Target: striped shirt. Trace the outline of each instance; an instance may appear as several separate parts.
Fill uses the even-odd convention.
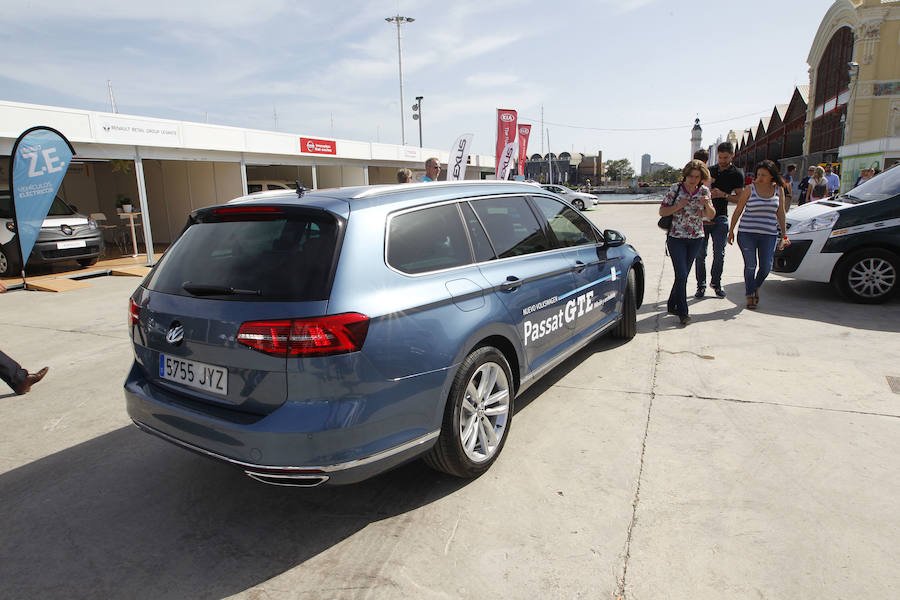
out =
[[[780,197],[778,193],[778,187],[774,186],[773,196],[765,198],[758,195],[755,185],[750,184],[750,195],[740,219],[739,232],[750,233],[756,233],[768,235],[777,235],[778,224],[776,215],[780,202]]]

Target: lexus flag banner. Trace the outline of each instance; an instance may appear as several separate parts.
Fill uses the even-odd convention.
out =
[[[514,162],[517,152],[518,140],[514,140],[506,145],[501,155],[501,158],[496,175],[496,180],[506,180],[514,164]]]
[[[527,156],[527,147],[531,129],[531,125],[527,124],[522,124],[518,126],[518,142],[519,146],[518,159],[519,162],[518,175],[525,175],[525,163]]]
[[[458,181],[464,179],[467,164],[474,135],[470,133],[466,133],[459,136],[450,150],[450,157],[446,176],[448,181]]]
[[[514,143],[517,139],[517,111],[509,109],[497,109],[497,136],[495,152],[495,167],[496,179],[501,179],[501,161],[509,144]]]
[[[46,217],[75,152],[68,140],[59,132],[49,127],[39,126],[27,130],[20,135],[13,146],[10,162],[10,182],[13,195],[13,215],[23,269],[31,252],[45,217]]]

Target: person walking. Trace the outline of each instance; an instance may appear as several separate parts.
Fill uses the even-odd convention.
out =
[[[729,142],[723,142],[717,146],[717,163],[709,171],[712,180],[711,189],[712,203],[715,209],[715,216],[704,226],[704,237],[696,258],[695,275],[697,283],[695,298],[704,298],[707,282],[706,259],[710,236],[713,241],[713,256],[710,274],[710,284],[716,295],[721,298],[725,297],[726,293],[721,284],[721,277],[723,272],[728,224],[728,204],[735,201],[737,195],[744,187],[744,174],[732,162],[734,156],[733,145]]]
[[[716,213],[711,201],[710,191],[702,182],[710,178],[709,170],[702,161],[693,159],[683,168],[681,182],[673,185],[667,193],[660,206],[658,214],[662,217],[672,215],[672,223],[667,236],[667,248],[674,268],[675,278],[667,303],[667,313],[678,316],[683,326],[690,322],[686,294],[687,279],[693,262],[704,238],[702,221],[704,217],[711,219]]]
[[[793,190],[794,174],[796,169],[795,165],[792,164],[787,166],[786,172],[782,177],[784,181],[785,212],[788,212],[793,201]]]
[[[808,170],[808,175],[803,178],[798,185],[798,205],[802,205],[808,201],[808,195],[807,191],[811,181],[814,176],[816,167],[811,165]]]
[[[20,364],[4,353],[0,350],[0,378],[18,395],[22,395],[30,391],[31,387],[42,379],[49,372],[49,367],[44,367],[35,373],[30,373],[23,369]],[[0,280],[0,293],[5,293],[7,289],[6,285]]]
[[[732,216],[728,237],[728,243],[733,244],[735,237],[734,230],[740,220],[740,225],[737,236],[738,245],[743,255],[746,302],[747,308],[756,309],[759,301],[759,290],[772,268],[779,227],[781,231],[786,231],[783,190],[784,183],[775,164],[770,160],[764,160],[757,166],[757,174],[753,184],[746,188],[738,195],[736,208]]]
[[[824,199],[827,195],[827,180],[825,177],[825,170],[820,166],[816,166],[812,177],[809,182],[807,190],[807,202],[811,202]]]
[[[839,176],[833,172],[833,168],[831,163],[826,163],[824,167],[825,177],[827,181],[827,197],[838,193],[841,185]]]

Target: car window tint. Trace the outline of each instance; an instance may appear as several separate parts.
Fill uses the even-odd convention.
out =
[[[533,199],[539,209],[546,218],[551,229],[561,246],[568,247],[593,244],[597,242],[596,234],[593,228],[585,218],[569,207],[553,199],[544,197],[534,197]]]
[[[0,193],[0,218],[12,219],[12,203],[11,196],[7,193]]]
[[[248,193],[254,193],[262,191],[262,185],[260,184],[248,184]]]
[[[57,196],[54,199],[48,211],[48,216],[67,216],[75,214],[75,213],[62,199]]]
[[[551,248],[548,239],[524,197],[508,197],[504,198],[490,198],[472,202],[472,206],[484,225],[495,250],[500,258],[505,258],[543,251]]]
[[[464,201],[460,206],[472,243],[476,261],[481,262],[494,259],[495,257],[494,251],[486,234],[482,226],[470,205]]]
[[[274,184],[270,183],[268,184],[267,185],[267,189],[270,190],[279,190],[288,189],[284,186],[279,184]]]
[[[332,216],[303,216],[265,220],[203,222],[190,226],[166,252],[147,285],[149,290],[184,296],[192,295],[181,287],[186,282],[248,290],[259,290],[259,296],[227,295],[222,299],[251,300],[279,300],[310,301],[327,299],[330,270],[337,244],[338,226]]]
[[[472,263],[472,258],[469,243],[456,204],[447,204],[440,206],[419,210],[394,216],[390,221],[388,239],[388,264],[404,273],[414,274],[450,268]]]

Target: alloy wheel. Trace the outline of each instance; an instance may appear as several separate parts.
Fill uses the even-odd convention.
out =
[[[504,370],[498,363],[486,362],[475,371],[467,384],[464,398],[460,405],[459,436],[467,457],[474,462],[479,463],[488,460],[496,453],[508,422],[510,402],[509,384]]]
[[[848,285],[853,292],[863,298],[877,298],[890,292],[896,284],[897,273],[893,265],[888,261],[879,257],[867,257],[853,264],[847,275]]]

